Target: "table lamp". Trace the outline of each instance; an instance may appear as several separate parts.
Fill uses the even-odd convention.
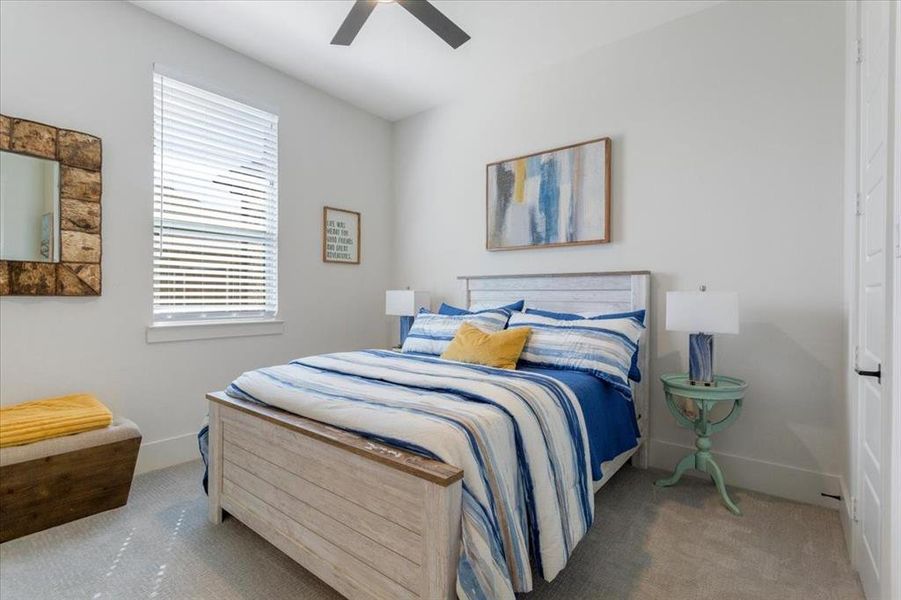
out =
[[[689,332],[689,381],[692,385],[711,386],[715,385],[713,366],[713,333],[726,333],[735,334],[739,333],[738,296],[737,292],[706,292],[706,286],[701,286],[700,290],[695,292],[681,291],[669,291],[666,296],[666,328],[670,331]]]
[[[400,316],[400,345],[402,346],[409,331],[413,323],[415,315],[418,313],[420,308],[424,308],[428,309],[430,306],[430,296],[429,292],[406,289],[404,290],[390,290],[386,291],[386,315],[396,316]]]

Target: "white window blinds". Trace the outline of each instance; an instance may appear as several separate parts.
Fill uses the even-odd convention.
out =
[[[155,322],[172,320],[245,319],[274,317],[277,312],[277,116],[186,84],[154,72],[154,224],[153,311]]]

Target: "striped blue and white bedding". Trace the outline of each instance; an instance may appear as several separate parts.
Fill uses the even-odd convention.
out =
[[[633,356],[638,351],[638,342],[644,329],[643,323],[636,317],[569,320],[560,320],[532,313],[514,313],[509,320],[508,328],[528,327],[532,330],[520,357],[520,363],[559,369],[570,369],[588,372],[609,383],[622,393],[631,398],[631,388],[629,384],[629,374]]]
[[[593,521],[591,470],[584,420],[575,396],[565,384],[545,375],[445,361],[434,357],[373,350],[314,356],[287,364],[244,373],[227,388],[231,396],[264,403],[422,453],[463,468],[462,544],[457,574],[457,594],[462,599],[514,599],[514,593],[532,590],[531,561],[547,581],[555,577]]]
[[[487,333],[491,333],[505,329],[511,314],[510,310],[501,308],[496,310],[490,310],[472,314],[446,315],[422,312],[417,316],[403,344],[402,351],[406,353],[418,353],[434,355],[441,355],[453,339],[460,326],[466,321]]]

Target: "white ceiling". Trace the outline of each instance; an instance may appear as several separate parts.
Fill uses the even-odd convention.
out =
[[[329,43],[352,5],[354,0],[269,1],[265,0],[132,0],[138,6],[387,119],[396,121],[488,85],[517,78],[527,73],[717,4],[720,0],[589,0],[432,0],[436,6],[473,38],[455,51],[396,3],[379,3],[351,47],[333,46]]]

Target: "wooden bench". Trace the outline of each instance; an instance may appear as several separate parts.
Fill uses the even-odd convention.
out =
[[[123,419],[114,422],[108,427],[72,435],[54,438],[20,446],[0,448],[0,543],[94,514],[126,505],[142,435],[135,424]]]

